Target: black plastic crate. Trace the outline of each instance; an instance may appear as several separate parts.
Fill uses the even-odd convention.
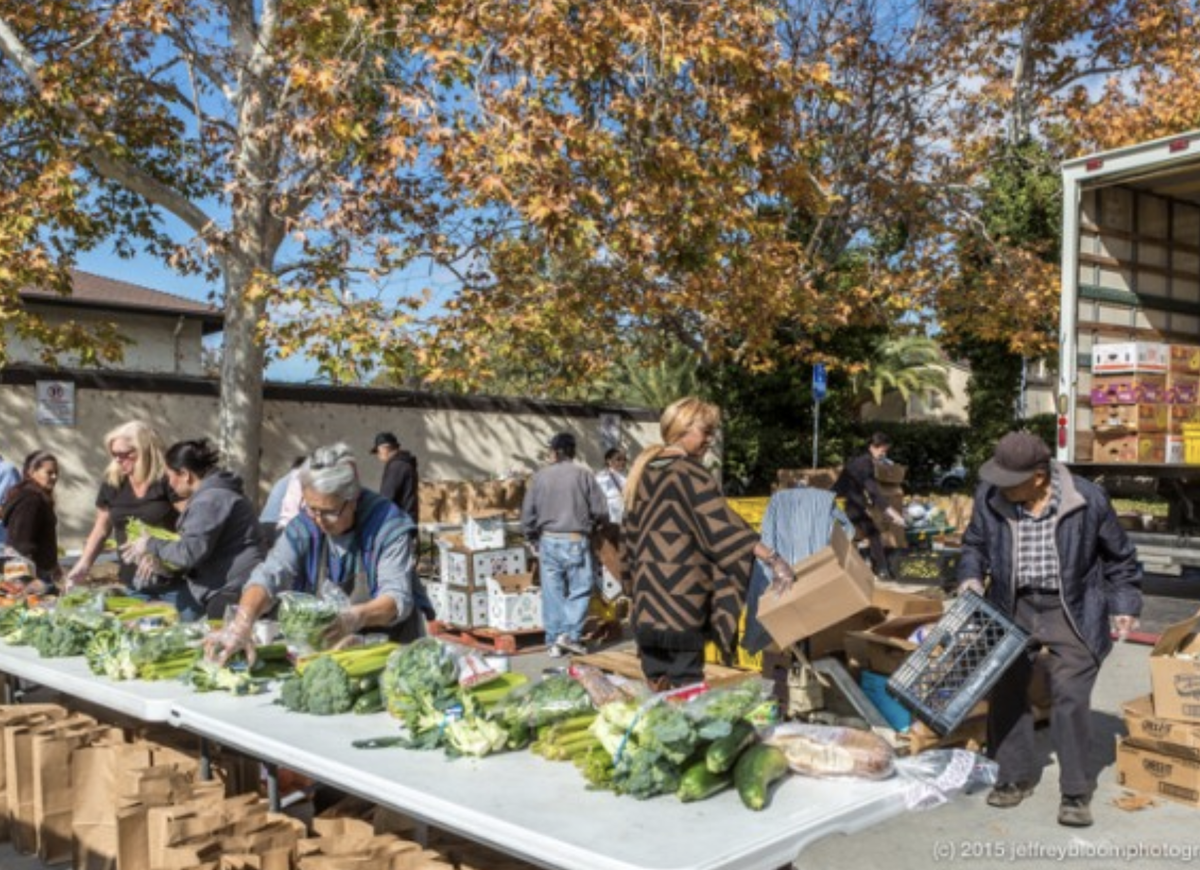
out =
[[[1004,672],[1026,648],[1031,636],[976,593],[967,592],[954,601],[938,623],[888,680],[888,690],[936,733],[945,736],[957,727],[979,701],[983,699]]]

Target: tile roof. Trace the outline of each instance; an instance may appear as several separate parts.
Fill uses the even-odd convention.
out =
[[[79,270],[73,270],[73,293],[69,296],[62,296],[51,290],[27,286],[21,290],[21,296],[26,300],[81,307],[182,315],[203,320],[205,333],[220,331],[224,320],[223,313],[214,305],[195,301],[173,294],[114,279],[107,278]]]

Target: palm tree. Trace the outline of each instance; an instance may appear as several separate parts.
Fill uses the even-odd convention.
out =
[[[661,410],[682,397],[696,394],[699,388],[697,375],[699,366],[697,356],[689,348],[677,347],[657,359],[648,359],[645,354],[636,352],[625,357],[617,370],[616,376],[618,397],[629,404]]]
[[[951,392],[947,372],[949,367],[937,342],[925,336],[900,336],[886,338],[878,345],[875,356],[863,369],[850,376],[852,403],[856,419],[860,416],[863,408],[869,404],[882,405],[885,394],[897,391],[906,403],[914,394],[929,397],[936,395],[950,396]]]

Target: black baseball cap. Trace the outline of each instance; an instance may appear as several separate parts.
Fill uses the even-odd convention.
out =
[[[562,432],[553,436],[550,440],[548,445],[550,449],[562,453],[573,453],[576,448],[576,439],[571,433]]]
[[[981,479],[1003,489],[1018,486],[1031,478],[1037,472],[1048,468],[1051,457],[1049,449],[1041,438],[1028,432],[1011,432],[1000,439],[995,448],[993,457],[983,464],[978,473]]]
[[[401,444],[394,433],[388,432],[380,432],[375,436],[373,446],[370,452],[375,455],[381,446],[387,446],[398,449]]]

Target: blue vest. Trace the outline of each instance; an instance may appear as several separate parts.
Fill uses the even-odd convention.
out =
[[[411,520],[392,502],[369,490],[362,489],[358,498],[353,529],[354,540],[346,553],[340,559],[334,552],[332,547],[321,547],[324,533],[307,513],[302,511],[284,530],[296,553],[303,554],[304,576],[296,577],[294,591],[315,594],[320,570],[319,560],[324,552],[327,562],[327,578],[349,594],[353,591],[353,578],[364,569],[368,580],[370,596],[374,598],[378,590],[377,574],[380,536],[407,533],[414,528]]]

